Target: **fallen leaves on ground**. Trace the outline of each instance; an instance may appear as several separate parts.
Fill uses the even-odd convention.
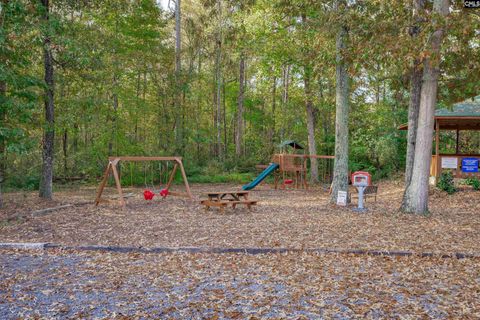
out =
[[[154,254],[131,254],[66,251],[33,252],[0,250],[0,313],[2,319],[31,317],[52,318],[98,318],[137,319],[142,317],[187,319],[271,319],[290,318],[301,319],[400,318],[471,319],[480,317],[480,259],[451,259],[408,257],[384,257],[299,253],[254,255],[240,254],[198,254],[176,253]]]
[[[205,212],[199,201],[203,192],[240,189],[237,185],[192,185],[195,201],[170,196],[165,200],[156,199],[150,202],[143,200],[142,189],[126,189],[125,192],[132,192],[137,195],[130,199],[126,210],[114,205],[101,205],[97,207],[91,204],[61,210],[39,217],[24,216],[16,220],[15,216],[39,208],[68,203],[83,203],[87,200],[94,200],[95,188],[86,188],[57,192],[53,202],[39,202],[36,193],[18,194],[7,194],[7,208],[0,211],[0,242],[51,242],[69,245],[115,245],[152,247],[156,246],[264,247],[392,250],[429,251],[439,253],[463,252],[468,253],[478,253],[480,240],[480,203],[477,192],[466,190],[450,196],[438,191],[432,193],[430,203],[431,215],[427,217],[397,213],[403,190],[401,184],[394,182],[380,183],[377,203],[369,200],[366,205],[369,211],[363,215],[348,209],[334,207],[328,203],[329,195],[323,190],[273,190],[266,186],[253,190],[249,197],[260,201],[253,213],[243,208],[227,209],[226,214],[221,214],[215,209]]]

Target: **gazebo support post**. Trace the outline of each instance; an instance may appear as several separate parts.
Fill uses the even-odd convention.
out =
[[[436,144],[435,142],[436,163],[435,182],[439,181],[438,180],[438,178],[441,172],[441,164],[439,152],[439,137],[440,127],[438,119],[437,119],[435,123],[435,132]]]
[[[460,154],[459,153],[459,129],[457,125],[456,134],[456,155]]]

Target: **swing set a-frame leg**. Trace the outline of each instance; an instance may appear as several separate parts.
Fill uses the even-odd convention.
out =
[[[169,179],[165,188],[166,189],[168,190],[170,187],[172,183],[176,173],[178,166],[178,165],[179,164],[175,163],[171,173]]]
[[[180,168],[181,173],[184,184],[187,193],[170,192],[170,194],[180,196],[185,196],[191,199],[193,198],[191,192],[186,175],[181,158],[175,158],[175,163],[166,186],[166,189],[169,189],[175,177],[176,171],[177,173],[178,168]]]
[[[181,172],[184,183],[185,184],[186,192],[189,198],[191,199],[193,198],[191,193],[188,181],[186,175],[183,165],[184,164],[180,161],[179,165],[180,167]]]
[[[112,170],[116,185],[117,190],[120,198],[119,199],[122,206],[123,207],[127,206],[126,205],[125,199],[124,199],[120,181],[118,172],[116,168],[116,164],[112,165]]]
[[[112,165],[110,161],[104,173],[104,175],[102,181],[98,190],[97,193],[95,201],[95,206],[98,206],[99,202],[100,202],[101,196],[108,180],[109,174],[110,176],[110,172]]]
[[[98,206],[102,194],[107,182],[110,175],[110,170],[113,174],[116,186],[118,192],[121,205],[124,207],[126,206],[126,203],[123,197],[123,193],[121,187],[121,185],[117,169],[116,170],[116,165],[119,161],[113,161],[115,162],[110,161],[106,169],[100,186],[96,196],[95,205]]]

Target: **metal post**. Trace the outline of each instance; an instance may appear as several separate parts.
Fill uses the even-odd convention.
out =
[[[358,207],[353,209],[354,211],[359,212],[366,212],[367,210],[368,209],[364,208],[364,191],[366,188],[366,186],[356,186],[356,187],[358,191]]]

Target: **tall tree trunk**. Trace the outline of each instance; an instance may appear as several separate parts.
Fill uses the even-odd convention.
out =
[[[415,144],[417,132],[418,119],[423,71],[421,62],[419,58],[415,59],[411,73],[410,90],[410,97],[408,113],[408,125],[407,148],[406,160],[405,179],[406,188],[410,184],[412,173],[415,151]],[[415,23],[410,32],[410,35],[415,38],[419,34],[420,30],[419,24],[421,21],[421,15],[420,11],[423,11],[425,6],[425,0],[413,0],[413,19]]]
[[[2,190],[3,184],[6,178],[6,142],[4,137],[0,137],[0,208],[2,208],[4,204]],[[0,80],[0,123],[4,123],[6,119],[6,111],[4,106],[7,98],[6,96],[7,88],[6,82],[4,80]],[[4,28],[4,10],[0,13],[0,27]],[[4,9],[9,2],[9,0],[1,0],[0,2]],[[4,61],[1,62],[4,63]]]
[[[201,117],[197,116],[196,118],[195,116],[196,130],[196,157],[197,165],[200,161],[200,121]],[[200,50],[199,49],[198,58],[198,65],[197,74],[200,75],[202,70],[201,65],[202,67],[201,61],[202,63],[202,55]],[[201,95],[197,93],[197,111],[199,115],[202,115],[201,104]],[[198,87],[201,87],[201,80],[199,76],[197,79],[197,83]]]
[[[183,116],[183,111],[181,101],[182,84],[181,73],[181,0],[176,0],[175,13],[175,29],[176,39],[175,52],[175,90],[174,94],[175,122],[176,123],[175,130],[175,137],[176,151],[182,155],[184,151],[184,139],[183,135],[184,131]]]
[[[277,79],[276,75],[273,76],[272,89],[272,122],[270,127],[268,131],[269,151],[270,155],[274,152],[275,146],[274,142],[275,130],[275,126],[276,106],[277,86]]]
[[[73,152],[76,156],[76,154],[78,151],[78,137],[79,127],[78,123],[75,123],[74,126],[73,147]]]
[[[118,113],[117,115],[118,107],[118,94],[116,93],[117,83],[117,79],[115,74],[114,73],[113,82],[113,87],[114,92],[112,96],[113,102],[113,115],[110,116],[112,126],[111,131],[111,135],[110,140],[108,146],[108,155],[111,156],[113,155],[113,145],[116,140],[117,135],[118,123],[117,124],[118,118]],[[115,144],[117,152],[118,150],[118,146],[116,142]]]
[[[288,104],[289,92],[289,86],[290,70],[291,66],[290,65],[286,65],[283,69],[283,82],[282,103],[282,112],[286,112],[287,102]],[[283,141],[284,139],[284,128],[283,121],[280,125],[280,140]]]
[[[304,81],[305,101],[307,121],[308,140],[308,144],[309,154],[313,155],[317,154],[315,135],[315,113],[312,99],[311,80],[311,66],[307,64],[304,68]],[[310,179],[312,183],[319,183],[318,162],[316,158],[311,158],[310,161]]]
[[[222,13],[221,0],[217,0],[218,20],[219,18],[216,43],[215,75],[216,81],[216,117],[217,151],[217,156],[220,161],[223,161],[224,157],[222,145],[222,127],[221,123],[222,115],[221,113],[222,109],[222,88],[221,65],[221,58],[222,36]]]
[[[6,178],[6,141],[4,136],[0,136],[0,208],[3,208],[4,203],[3,198],[2,190],[3,184]],[[4,123],[6,119],[6,108],[5,108],[7,96],[6,97],[7,91],[7,85],[4,80],[0,80],[0,123]],[[0,26],[4,28],[4,20],[3,16],[5,11],[0,12]],[[8,0],[1,0],[0,2],[4,7],[8,4]],[[2,60],[2,65],[4,62]]]
[[[144,67],[143,76],[143,89],[142,96],[143,104],[147,106],[146,102],[147,82],[147,69],[148,68]],[[148,131],[147,125],[148,127],[147,120],[148,115],[146,111],[146,109],[143,113],[143,140],[142,140],[145,145],[146,142],[148,137],[147,136],[147,129]]]
[[[223,149],[222,151],[225,157],[227,156],[227,148],[228,144],[227,137],[227,127],[226,108],[226,100],[225,102],[226,96],[226,90],[225,83],[222,83],[222,111],[223,131]]]
[[[414,160],[415,152],[415,147],[417,132],[418,121],[420,102],[422,83],[423,70],[419,61],[416,60],[413,67],[411,74],[410,95],[409,107],[408,112],[408,124],[407,147],[406,161],[405,180],[405,185],[408,186],[411,181]]]
[[[343,191],[348,192],[348,175],[349,171],[348,164],[348,154],[349,150],[348,146],[349,140],[348,120],[349,116],[349,79],[347,66],[344,55],[348,33],[346,26],[341,26],[338,32],[336,40],[336,116],[335,139],[335,157],[331,201],[336,204],[338,191]],[[340,3],[337,0],[337,5]]]
[[[44,13],[42,18],[45,24],[46,28],[43,41],[44,65],[44,78],[46,85],[44,101],[45,109],[45,116],[46,124],[44,129],[43,144],[43,151],[42,155],[43,163],[39,192],[39,196],[46,199],[51,199],[53,191],[53,171],[54,149],[54,73],[53,60],[51,46],[49,19],[49,0],[41,0],[43,7]]]
[[[428,212],[428,202],[429,180],[430,166],[432,155],[432,150],[435,108],[437,100],[438,79],[440,72],[439,68],[441,57],[440,47],[445,32],[441,23],[435,17],[432,22],[434,26],[434,31],[429,40],[429,54],[423,61],[424,66],[423,71],[423,84],[421,90],[421,96],[415,152],[411,181],[405,192],[404,201],[402,208],[405,212],[420,214],[424,214]],[[445,17],[449,14],[449,0],[435,0],[433,5],[435,14]]]
[[[68,131],[65,127],[63,134],[62,140],[63,158],[64,176],[67,177],[68,173]]]
[[[112,93],[113,113],[108,115],[108,117],[111,122],[112,127],[111,129],[110,140],[108,146],[108,155],[111,156],[113,155],[113,146],[115,141],[116,154],[118,155],[118,145],[117,141],[118,131],[118,114],[117,112],[119,104],[118,98],[117,87],[118,87],[117,72],[119,67],[119,63],[117,59],[117,53],[114,49],[113,58],[113,77],[112,81],[113,95]],[[115,20],[114,34],[115,40],[118,36],[118,31],[119,23],[118,19]]]
[[[235,152],[236,156],[242,156],[243,127],[243,123],[244,103],[244,96],[245,74],[245,58],[242,52],[240,56],[239,75],[239,89],[237,109],[237,119],[235,137]]]
[[[0,135],[0,208],[2,208],[4,203],[3,198],[2,189],[6,176],[6,142],[4,137]],[[0,81],[0,105],[6,102],[6,81]],[[0,123],[4,123],[6,119],[6,111],[4,107],[0,106]]]
[[[137,105],[135,109],[135,116],[134,122],[135,120],[134,129],[134,138],[133,143],[135,144],[139,141],[138,136],[138,125],[139,113],[138,102],[140,95],[140,81],[141,73],[139,69],[137,73],[136,88],[136,99]]]

